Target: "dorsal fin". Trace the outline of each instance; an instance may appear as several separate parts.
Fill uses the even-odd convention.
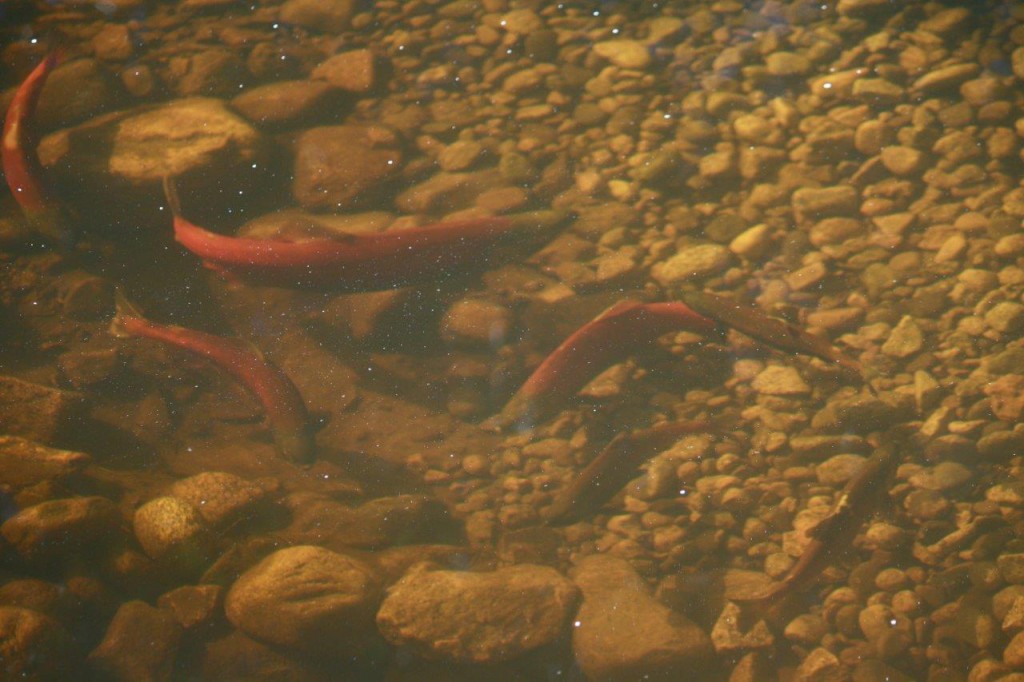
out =
[[[173,177],[165,175],[163,178],[163,190],[170,209],[174,216],[181,216],[181,204],[175,181]]]

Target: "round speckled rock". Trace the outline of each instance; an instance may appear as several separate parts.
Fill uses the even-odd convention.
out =
[[[167,559],[183,569],[196,569],[208,562],[211,546],[211,540],[208,529],[198,511],[187,501],[171,496],[152,499],[137,509],[134,516],[134,529],[136,537],[146,554],[156,560]]]

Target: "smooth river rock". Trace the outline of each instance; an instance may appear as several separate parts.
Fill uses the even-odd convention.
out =
[[[523,564],[483,573],[414,568],[389,590],[377,616],[377,623],[383,635],[391,644],[408,646],[426,657],[440,657],[466,663],[493,663],[515,658],[526,652],[554,641],[566,633],[572,612],[578,600],[579,592],[572,582],[550,567]]]
[[[264,642],[320,656],[338,657],[359,654],[375,637],[373,618],[380,600],[380,582],[370,567],[357,559],[318,547],[306,545],[282,549],[268,556],[240,577],[231,587],[225,599],[225,612],[231,623],[247,634]]]

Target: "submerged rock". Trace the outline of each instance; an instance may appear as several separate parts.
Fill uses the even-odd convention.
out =
[[[60,439],[81,415],[83,404],[79,394],[25,381],[9,376],[0,376],[0,424],[7,435],[19,436],[46,444],[51,444]]]
[[[70,679],[75,673],[77,653],[63,627],[52,618],[29,609],[5,606],[0,608],[0,675],[3,679],[48,680]]]
[[[0,534],[26,560],[70,559],[82,548],[95,549],[96,544],[121,532],[122,516],[114,503],[104,497],[82,497],[51,500],[24,509],[7,520],[0,528]]]
[[[353,125],[315,127],[302,133],[296,141],[294,176],[292,191],[295,200],[305,208],[350,208],[356,201],[365,202],[377,199],[389,189],[389,183],[401,169],[404,156],[398,135],[389,128],[379,125]]]
[[[220,205],[224,185],[219,179],[230,178],[233,193],[250,189],[263,176],[266,157],[265,141],[251,125],[229,109],[222,100],[208,98],[187,98],[161,105],[107,115],[44,138],[38,148],[43,166],[54,169],[67,189],[63,197],[82,204],[84,213],[143,215],[155,227],[162,221],[153,221],[153,212],[162,197],[161,183],[164,177],[178,178],[180,195],[188,198],[189,206]],[[104,202],[95,202],[98,196],[106,197]]]
[[[377,623],[385,638],[392,644],[409,647],[427,657],[440,657],[466,663],[494,663],[515,658],[526,652],[554,641],[566,633],[570,616],[578,597],[578,588],[552,568],[532,565],[519,565],[484,573],[419,569],[414,569],[391,588],[377,615]]]
[[[684,679],[710,661],[712,654],[711,640],[697,625],[655,600],[642,579],[626,560],[605,555],[594,555],[582,560],[572,575],[583,594],[583,601],[575,620],[573,634],[573,648],[579,665],[588,678],[601,680]]]
[[[15,436],[0,436],[0,484],[17,488],[33,485],[47,480],[62,479],[79,472],[89,464],[91,459],[86,453],[52,448]]]
[[[93,669],[105,679],[120,680],[149,680],[158,681],[171,679],[182,633],[182,628],[171,614],[140,601],[130,601],[121,605],[110,624],[102,641],[90,654],[88,659]]]
[[[247,634],[271,644],[330,658],[346,657],[363,653],[376,637],[373,619],[380,600],[380,582],[370,567],[357,559],[314,546],[296,546],[274,552],[245,573],[232,585],[225,599],[225,611],[230,622]]]
[[[172,485],[169,492],[174,496],[188,503],[199,512],[203,519],[211,528],[222,529],[255,514],[260,506],[267,502],[272,492],[272,484],[265,486],[230,473],[212,471],[202,473],[179,481]]]

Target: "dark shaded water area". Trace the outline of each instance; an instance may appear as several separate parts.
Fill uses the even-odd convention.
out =
[[[1024,675],[1023,429],[1024,403],[1024,186],[1024,9],[1016,2],[781,1],[617,2],[292,0],[248,3],[221,0],[64,2],[6,1],[0,8],[4,183],[0,206],[0,668],[5,679],[176,680],[1015,680]]]

